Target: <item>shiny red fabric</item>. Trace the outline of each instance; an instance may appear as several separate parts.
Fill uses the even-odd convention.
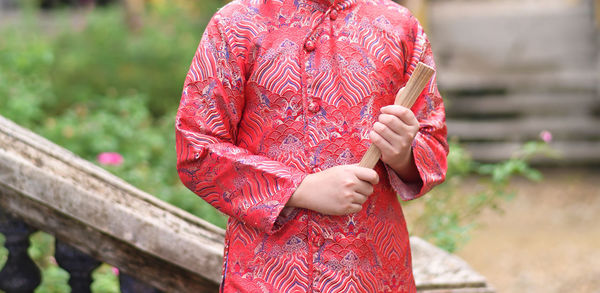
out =
[[[380,161],[376,168],[380,176],[380,182],[359,213],[346,216],[328,216],[304,209],[286,207],[286,202],[306,175],[338,165],[358,163],[369,145],[368,134],[382,107],[393,103],[396,93],[406,82],[419,61],[435,66],[428,40],[417,20],[403,7],[388,0],[242,0],[232,2],[216,13],[208,25],[190,67],[176,119],[176,135],[179,175],[186,186],[229,217],[225,241],[222,292],[415,292],[407,230],[398,196],[407,201],[420,196],[445,179],[447,147],[444,106],[433,79],[412,109],[420,123],[420,129],[413,143],[414,158],[421,177],[420,182],[406,183]]]

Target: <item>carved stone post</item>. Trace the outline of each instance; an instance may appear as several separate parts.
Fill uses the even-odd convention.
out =
[[[90,287],[93,280],[91,275],[94,269],[96,269],[101,263],[101,262],[73,247],[67,244],[61,242],[57,239],[55,243],[55,257],[58,264],[70,274],[69,282],[68,282],[71,288],[71,292],[86,293],[91,291]]]
[[[26,293],[33,292],[39,285],[41,281],[41,277],[40,270],[27,253],[27,250],[30,244],[29,237],[35,230],[22,221],[7,214],[0,209],[0,232],[6,237],[5,246],[9,252],[8,258],[4,267],[0,272],[0,289],[8,293]]]

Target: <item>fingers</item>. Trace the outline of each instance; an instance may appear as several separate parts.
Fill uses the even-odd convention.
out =
[[[354,204],[354,203],[349,205],[340,213],[335,215],[346,215],[356,213],[362,210],[362,205],[360,204]]]
[[[373,185],[377,185],[379,181],[379,177],[376,171],[372,169],[368,168],[360,167],[356,165],[353,165],[354,169],[354,172],[356,176],[359,180],[365,181]]]
[[[408,128],[403,125],[399,126],[394,129],[380,122],[376,122],[373,127],[373,132],[377,133],[379,136],[385,140],[385,142],[389,143],[390,145],[397,146],[401,144],[405,141],[410,140],[411,136],[411,132],[410,134]]]
[[[383,155],[384,154],[391,154],[396,155],[400,148],[394,147],[390,141],[389,141],[376,131],[372,131],[369,135],[372,143],[379,148]],[[396,140],[391,140],[394,141]]]
[[[397,105],[391,105],[383,107],[380,109],[382,114],[394,116],[400,119],[405,124],[409,126],[418,126],[418,121],[415,116],[413,112],[408,108]]]
[[[355,192],[360,195],[364,196],[368,196],[372,194],[374,190],[374,189],[373,185],[365,181],[361,181],[356,185],[355,190]],[[361,203],[365,201],[360,202],[360,200],[357,201]]]
[[[399,157],[409,149],[419,129],[419,124],[416,118],[410,109],[396,105],[381,108],[382,113],[373,127],[373,130],[370,134],[370,139],[382,152],[382,156],[389,159]]]
[[[373,129],[378,132],[382,134],[390,135],[395,135],[400,136],[409,132],[411,128],[402,120],[398,117],[388,114],[379,114],[378,121],[374,123]]]
[[[396,105],[392,105],[381,108],[382,114],[379,115],[378,120],[374,126],[374,130],[378,132],[382,137],[387,138],[390,143],[394,144],[394,139],[399,139],[403,136],[407,136],[409,138],[413,138],[419,130],[419,123],[414,114],[410,109]]]

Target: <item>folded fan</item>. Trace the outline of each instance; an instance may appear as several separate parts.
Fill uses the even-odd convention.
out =
[[[419,62],[412,74],[407,83],[396,95],[395,104],[403,106],[407,108],[411,108],[432,77],[435,71],[432,67],[428,66],[423,63]],[[374,168],[381,156],[380,150],[372,143],[369,148],[363,156],[358,166],[369,168]]]

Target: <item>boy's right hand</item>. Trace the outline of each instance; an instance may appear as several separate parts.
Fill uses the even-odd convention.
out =
[[[379,180],[377,172],[371,169],[360,167],[357,165],[341,165],[316,173],[307,175],[291,197],[287,204],[289,206],[309,209],[327,215],[344,215],[358,212],[362,209],[362,205],[373,192],[373,185],[377,184]]]

